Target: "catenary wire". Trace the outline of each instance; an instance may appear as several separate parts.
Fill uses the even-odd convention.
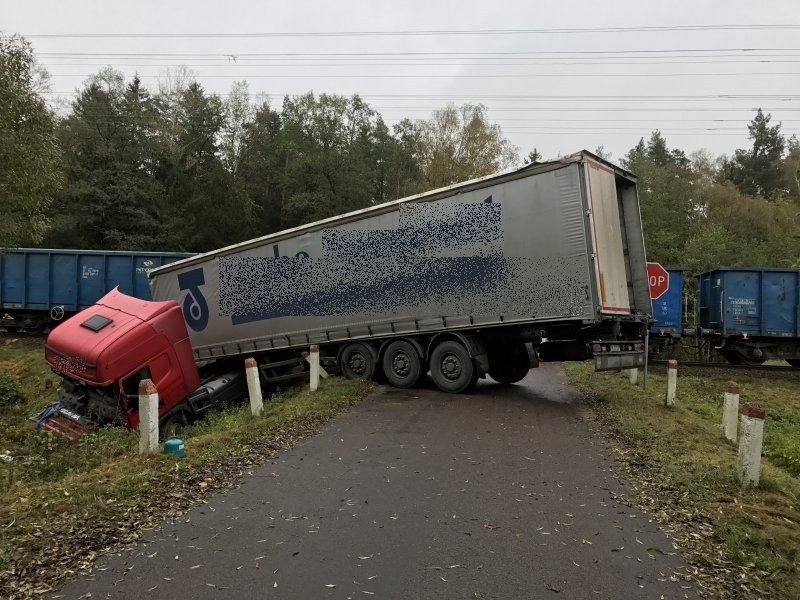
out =
[[[447,29],[322,31],[216,32],[131,32],[31,33],[22,35],[26,38],[33,39],[108,38],[164,39],[185,38],[225,38],[342,37],[449,36],[492,35],[568,34],[607,33],[647,33],[670,32],[711,31],[800,30],[800,24],[780,23],[768,23],[766,24],[713,24],[691,25],[604,27],[523,29],[524,28],[494,29]]]

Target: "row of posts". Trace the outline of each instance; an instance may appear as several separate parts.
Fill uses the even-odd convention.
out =
[[[745,404],[740,415],[739,406],[740,388],[733,382],[729,382],[724,390],[722,426],[725,438],[734,444],[738,443],[737,476],[744,485],[759,485],[765,411],[761,406]],[[665,406],[670,408],[676,405],[678,362],[670,359],[667,366],[667,385],[665,397]],[[629,369],[629,380],[632,385],[637,385],[639,369]]]
[[[139,452],[142,456],[159,452],[159,400],[158,393],[151,379],[143,379],[139,385],[139,430],[140,434]],[[255,417],[260,417],[263,411],[263,399],[258,366],[255,358],[246,358],[245,363],[245,369],[251,413]],[[309,363],[310,388],[312,392],[318,390],[320,377],[325,378],[329,375],[320,365],[318,345],[311,345],[309,351],[302,354],[303,358]]]

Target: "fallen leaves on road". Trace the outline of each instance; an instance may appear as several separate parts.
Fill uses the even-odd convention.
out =
[[[175,463],[175,469],[152,480],[158,485],[159,493],[137,496],[129,500],[101,499],[106,514],[103,519],[85,519],[80,514],[71,519],[43,508],[41,519],[23,531],[16,526],[5,535],[14,535],[19,548],[41,546],[40,539],[46,531],[50,545],[35,554],[13,554],[0,570],[0,598],[26,598],[47,593],[62,586],[79,575],[90,573],[96,558],[120,552],[137,542],[142,534],[164,521],[183,516],[192,506],[207,501],[208,492],[237,487],[243,478],[256,466],[318,431],[334,414],[317,414],[287,423],[263,438],[245,447],[233,449],[227,457],[199,466],[188,467],[181,463]],[[48,550],[55,546],[59,547],[57,554]],[[26,495],[20,502],[31,504]]]
[[[548,590],[556,593],[560,593],[561,589],[556,587],[552,584],[549,582],[544,582],[543,587]]]

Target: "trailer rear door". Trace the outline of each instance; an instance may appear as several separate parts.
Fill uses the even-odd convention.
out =
[[[612,170],[594,161],[586,160],[587,189],[597,284],[601,312],[615,314],[630,314],[631,306],[625,256],[625,248],[615,174]]]

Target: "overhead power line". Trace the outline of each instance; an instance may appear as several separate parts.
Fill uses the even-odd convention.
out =
[[[528,123],[545,123],[550,125],[543,127],[548,129],[555,121],[559,124],[568,123],[614,123],[615,125],[604,125],[598,126],[619,129],[642,129],[642,126],[630,127],[617,127],[616,124],[625,125],[636,123],[648,124],[645,128],[656,128],[674,130],[681,130],[686,128],[675,128],[671,126],[658,126],[662,123],[707,123],[709,127],[697,126],[692,126],[687,129],[726,129],[746,132],[746,119],[662,119],[658,118],[650,119],[629,119],[573,118],[569,117],[554,119],[510,118],[503,117],[497,118],[491,118],[487,119],[494,123],[521,123],[517,125],[509,125],[510,128],[522,128]],[[96,123],[150,124],[157,122],[152,118],[144,118],[138,119],[120,116],[109,117],[92,115],[91,122]],[[775,122],[784,123],[800,123],[800,119],[780,119]],[[739,127],[717,127],[724,123],[737,123]],[[375,108],[380,116],[385,116],[383,108]],[[529,127],[539,128],[538,124]]]
[[[658,128],[665,133],[676,132],[694,132],[701,133],[705,131],[736,131],[743,135],[747,135],[746,127],[743,126],[739,127],[705,127],[671,128],[673,127]],[[552,126],[532,126],[528,127],[520,126],[510,126],[509,129],[520,130],[556,130],[560,131],[575,130],[584,131],[587,127],[570,127],[559,124]],[[597,130],[628,131],[640,131],[653,128],[630,126],[597,126],[590,129]],[[784,130],[792,133],[795,129]]]
[[[792,102],[800,100],[799,94],[711,94],[689,95],[537,95],[515,94],[377,94],[362,93],[357,95],[363,99],[370,99],[406,101],[420,100],[440,103],[439,107],[447,103],[522,102],[527,104],[514,107],[506,106],[492,107],[492,110],[599,110],[622,111],[710,111],[719,110],[728,111],[757,110],[755,105],[739,106],[720,106],[715,103],[742,100],[750,100],[756,102]],[[622,106],[618,108],[603,106],[582,107],[560,106],[535,107],[530,105],[531,102],[557,103],[597,103],[620,102],[626,103],[659,102],[714,102],[716,106],[646,107],[640,106],[634,107]],[[297,93],[257,90],[250,94],[255,97],[262,95],[277,98],[295,98],[305,96],[308,92]],[[74,96],[79,90],[63,90],[44,93],[53,96]],[[791,106],[760,106],[764,110],[792,110]],[[226,92],[212,92],[216,95],[224,97],[231,95]],[[405,106],[398,109],[428,108],[423,107]]]
[[[593,61],[582,60],[545,62],[538,59],[516,59],[512,62],[506,62],[513,59],[503,58],[495,60],[486,59],[452,60],[445,62],[433,62],[429,59],[418,59],[413,62],[386,61],[386,59],[342,62],[332,59],[319,59],[312,62],[289,59],[279,59],[286,62],[250,62],[229,60],[222,62],[190,62],[177,60],[172,63],[130,62],[113,61],[112,67],[160,67],[164,68],[186,66],[190,67],[241,68],[285,67],[293,68],[308,66],[340,67],[363,66],[373,67],[392,66],[491,66],[583,66],[587,65],[598,66],[695,64],[702,65],[743,64],[797,64],[799,55],[787,56],[783,60],[756,58],[745,58],[741,60],[702,60],[620,61],[601,60]],[[46,61],[41,63],[49,67],[72,66],[90,67],[107,65],[105,61],[81,62],[58,62]]]
[[[500,29],[446,29],[424,30],[372,30],[350,31],[234,32],[165,32],[113,33],[109,32],[57,33],[33,33],[22,36],[31,39],[66,38],[222,38],[341,37],[447,36],[559,34],[621,33],[645,33],[711,31],[793,30],[800,29],[800,24],[772,23],[770,24],[715,24],[693,25],[605,27],[578,28]]]
[[[501,125],[503,131],[585,131],[589,129],[600,131],[618,131],[649,132],[657,129],[666,134],[681,132],[737,132],[742,135],[748,135],[745,121],[736,121],[740,126],[729,126],[713,123],[708,126],[699,126],[681,127],[659,125],[658,122],[641,121],[650,125],[633,126],[625,124],[615,125],[600,124],[596,125],[586,125],[585,123],[604,123],[603,120],[584,119],[580,120],[561,119],[537,120],[541,123],[549,123],[549,125],[543,125],[525,124],[538,122],[536,120],[512,119],[508,121],[521,121],[521,124],[505,126],[503,120],[488,119],[493,123]],[[100,124],[122,126],[135,126],[158,125],[162,122],[152,118],[131,118],[123,116],[86,115],[88,122],[93,125]],[[800,131],[798,127],[782,128],[783,133],[794,133]],[[579,126],[570,126],[570,123],[584,123]],[[800,120],[792,120],[787,122],[800,122]]]
[[[668,135],[679,133],[730,132],[739,135],[748,136],[745,120],[690,119],[644,120],[598,119],[490,119],[491,122],[501,125],[504,131],[522,131],[557,132],[576,131],[585,132],[590,130],[594,132],[616,131],[623,132],[648,132],[657,129]],[[101,112],[97,114],[83,113],[92,125],[101,124],[120,126],[135,126],[158,125],[163,122],[153,117],[138,118],[122,115],[110,115]],[[662,123],[686,123],[690,121],[708,123],[708,126],[694,125],[685,127],[668,125]],[[800,128],[793,126],[781,128],[784,134],[800,133]],[[800,123],[800,118],[778,121],[784,123]],[[738,126],[728,126],[721,122],[738,123]],[[631,125],[635,122],[647,123],[645,125]],[[519,123],[512,125],[502,125],[509,122]],[[570,126],[574,123],[583,123],[578,126]],[[534,123],[547,123],[542,125]]]
[[[512,73],[504,74],[465,74],[461,73],[451,74],[335,74],[326,73],[312,74],[271,74],[267,75],[255,74],[208,74],[192,73],[196,77],[205,79],[212,78],[244,78],[253,79],[276,78],[311,78],[315,79],[334,78],[375,78],[392,79],[425,78],[479,78],[502,79],[561,78],[590,77],[599,78],[622,77],[649,78],[682,77],[746,76],[798,76],[800,72],[711,72],[677,73],[567,73],[519,74]],[[79,77],[84,74],[52,74],[51,77]],[[163,78],[165,75],[139,75],[140,78]]]
[[[413,51],[311,52],[217,52],[213,53],[201,52],[73,52],[65,51],[36,53],[41,57],[153,57],[158,58],[181,57],[190,57],[235,59],[273,57],[367,57],[416,56],[424,57],[441,56],[496,56],[500,57],[513,56],[559,57],[569,55],[584,57],[588,55],[609,56],[640,54],[647,56],[660,55],[683,57],[688,53],[695,53],[705,56],[709,53],[736,53],[735,56],[753,56],[757,53],[772,52],[783,53],[800,51],[800,48],[727,48],[646,49],[602,50],[578,50],[522,51],[518,50],[502,51]],[[781,56],[785,54],[765,55],[768,56]]]
[[[566,135],[597,135],[608,136],[612,135],[621,136],[626,136],[636,138],[641,137],[640,134],[631,132],[614,130],[602,131],[587,130],[583,131],[517,131],[503,128],[504,132],[519,134],[540,135],[557,135],[561,136]],[[739,133],[709,132],[699,132],[695,133],[685,132],[661,132],[670,137],[681,136],[694,136],[711,137],[734,136],[742,138],[746,138],[746,133],[738,134]],[[642,133],[650,133],[648,131]]]

